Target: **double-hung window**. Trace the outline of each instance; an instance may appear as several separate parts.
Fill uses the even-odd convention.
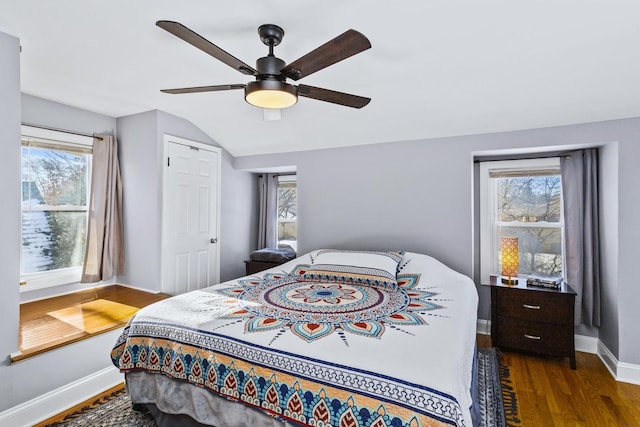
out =
[[[525,277],[531,274],[564,277],[564,229],[562,199],[562,187],[559,158],[542,158],[521,160],[486,162],[480,162],[480,237],[481,283],[489,283],[489,275],[501,275],[501,237],[517,237],[519,258],[518,275]]]
[[[277,222],[277,231],[278,246],[283,245],[288,245],[297,250],[296,230],[297,206],[297,198],[296,175],[279,175],[278,180]]]
[[[80,281],[85,253],[92,152],[92,138],[23,126],[22,147],[22,194],[21,283],[27,285],[25,289],[35,289]]]

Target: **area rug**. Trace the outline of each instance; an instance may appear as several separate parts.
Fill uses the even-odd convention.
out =
[[[493,348],[478,349],[477,361],[478,375],[478,394],[480,418],[479,427],[521,427],[518,415],[516,395],[510,381],[508,367],[502,362],[500,352]],[[62,421],[51,424],[47,427],[61,426],[72,427],[156,427],[155,422],[148,413],[143,413],[133,410],[129,397],[122,388],[111,395],[96,401],[79,411],[69,415]]]
[[[518,415],[518,408],[515,390],[511,382],[508,366],[501,361],[502,354],[495,348],[478,349],[477,358],[478,380],[478,403],[480,415],[480,422],[478,427],[521,427],[521,421]]]
[[[101,398],[84,407],[78,411],[68,415],[62,420],[47,425],[46,427],[56,427],[60,426],[69,427],[155,427],[156,423],[149,413],[140,412],[133,410],[129,397],[124,388],[122,388],[107,396]]]

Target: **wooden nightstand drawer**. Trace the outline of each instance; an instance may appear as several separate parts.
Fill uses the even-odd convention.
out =
[[[497,296],[497,304],[500,309],[500,316],[533,321],[562,325],[573,322],[573,311],[571,305],[574,302],[572,297],[542,292],[534,292],[517,289],[505,289],[498,289]]]
[[[246,271],[246,275],[254,274],[277,266],[282,264],[282,262],[269,262],[259,261],[245,260]]]
[[[573,328],[562,326],[553,326],[514,319],[498,318],[498,327],[501,332],[499,346],[507,348],[511,348],[554,356],[571,356],[570,352],[573,347]]]
[[[491,283],[491,332],[493,345],[514,350],[519,350],[551,356],[566,356],[570,358],[571,369],[576,369],[574,333],[574,305],[576,293],[565,283],[560,289],[553,289],[528,287],[524,281],[512,286],[498,283]]]

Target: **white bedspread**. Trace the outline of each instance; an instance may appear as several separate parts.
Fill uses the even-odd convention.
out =
[[[266,272],[170,298],[140,310],[127,327],[112,351],[113,363],[124,372],[148,371],[183,381],[259,408],[276,416],[310,425],[390,426],[393,419],[409,426],[442,425],[471,426],[471,376],[475,342],[478,295],[473,281],[426,255],[405,253],[399,267],[397,291],[352,285],[331,288],[331,283],[300,283],[287,275],[299,266],[310,264],[315,251]]]

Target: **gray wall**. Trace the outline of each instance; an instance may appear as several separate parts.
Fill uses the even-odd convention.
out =
[[[97,133],[115,134],[116,128],[116,119],[110,116],[96,113],[26,94],[22,94],[22,123],[53,128],[63,130],[70,130],[91,135]]]
[[[640,364],[640,312],[637,305],[640,300],[640,288],[637,284],[637,273],[636,269],[640,255],[640,228],[639,224],[640,200],[640,168],[638,164],[640,157],[640,129],[639,120],[626,123],[635,123],[625,127],[625,136],[619,144],[618,168],[619,172],[618,179],[619,188],[618,193],[618,224],[619,230],[618,255],[619,259],[617,277],[619,337],[619,361],[636,364]]]
[[[0,282],[2,286],[2,296],[0,300],[0,378],[0,411],[12,405],[6,403],[15,392],[19,386],[12,376],[12,371],[9,365],[9,354],[17,350],[18,342],[19,298],[19,270],[20,220],[20,209],[1,209],[0,214],[0,232],[2,236],[0,240]],[[5,204],[19,206],[21,196],[19,191],[21,175],[20,166],[20,97],[19,40],[0,31],[0,95],[0,157],[4,163],[0,171],[0,196]]]
[[[220,237],[221,241],[221,268],[220,276],[222,281],[244,276],[246,271],[244,261],[248,259],[251,251],[257,249],[258,233],[258,182],[257,175],[250,173],[234,170],[233,165],[233,159],[227,152],[223,150],[222,174],[223,178],[222,193],[222,217]]]
[[[121,173],[123,184],[123,213],[125,264],[125,273],[117,278],[120,283],[154,291],[160,291],[161,251],[160,244],[161,222],[160,215],[162,207],[161,196],[161,176],[160,158],[162,146],[158,141],[157,120],[157,111],[149,111],[144,113],[118,118],[117,123]]]
[[[639,236],[640,228],[636,213],[640,211],[640,169],[635,166],[640,155],[640,118],[515,132],[391,143],[335,149],[236,158],[235,164],[237,169],[256,169],[289,165],[296,165],[298,181],[298,243],[301,253],[321,247],[388,249],[401,249],[431,254],[456,270],[478,279],[474,261],[474,206],[473,159],[475,155],[554,151],[585,146],[604,146],[603,167],[606,171],[601,178],[604,196],[602,234],[606,236],[603,262],[606,267],[603,327],[599,331],[579,330],[588,335],[596,334],[621,362],[640,364],[640,329],[636,325],[640,318],[634,304],[640,297],[640,287],[635,285],[633,267],[640,255]],[[486,320],[489,316],[489,289],[479,285],[480,302],[479,317]]]
[[[153,291],[160,291],[162,184],[163,153],[164,135],[168,134],[214,146],[220,146],[189,121],[158,110],[152,110],[144,113],[118,118],[117,123],[121,157],[121,169],[124,191],[124,217],[126,270],[124,275],[118,277],[118,282]],[[233,157],[223,149],[222,154],[221,189],[221,233],[219,237],[221,258],[220,279],[224,281],[244,275],[244,261],[250,252],[256,239],[255,227],[250,227],[256,216],[256,200],[253,194],[257,182],[252,173],[233,170]]]

